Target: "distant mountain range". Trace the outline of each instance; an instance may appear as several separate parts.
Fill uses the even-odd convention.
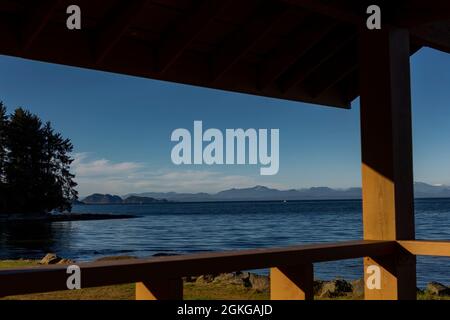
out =
[[[157,199],[149,197],[135,196],[130,196],[122,198],[122,197],[116,195],[104,194],[93,194],[80,201],[78,201],[74,204],[145,204],[156,203],[167,202],[167,199]]]
[[[83,199],[82,202],[86,204],[144,204],[162,202],[191,202],[214,201],[267,201],[302,200],[331,200],[360,199],[362,193],[361,188],[335,189],[327,187],[317,187],[301,189],[280,190],[261,186],[256,186],[251,188],[231,189],[212,194],[206,193],[184,193],[168,192],[164,193],[154,192],[150,192],[135,194],[131,194],[121,197],[114,195],[110,195],[94,194]],[[415,182],[414,188],[416,198],[443,198],[450,197],[450,186],[439,185],[439,186],[427,184],[422,182]]]

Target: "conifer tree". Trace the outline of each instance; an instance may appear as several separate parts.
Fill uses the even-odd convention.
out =
[[[72,201],[77,199],[76,184],[73,180],[74,176],[70,171],[70,166],[73,160],[70,156],[73,147],[69,139],[64,139],[59,133],[55,133],[50,123],[43,124],[39,117],[19,107],[5,122],[4,139],[5,160],[1,166],[4,173],[4,187],[6,191],[2,192],[7,198],[0,212],[15,213],[45,213],[53,210],[64,211],[70,211]]]

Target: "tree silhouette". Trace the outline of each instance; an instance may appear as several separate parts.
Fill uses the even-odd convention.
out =
[[[5,170],[6,156],[6,139],[7,121],[6,108],[1,101],[0,104],[0,212],[3,212],[6,208],[7,191],[6,184],[6,178],[4,168]]]
[[[39,117],[21,108],[16,109],[8,118],[3,106],[3,125],[0,124],[0,150],[2,150],[3,160],[0,159],[1,170],[3,174],[1,194],[4,199],[1,201],[0,212],[7,213],[45,213],[53,210],[64,211],[70,211],[72,200],[77,199],[76,184],[73,180],[74,175],[70,173],[70,166],[73,160],[70,156],[73,147],[69,139],[64,139],[59,133],[55,133],[50,123],[43,124]],[[2,113],[0,109],[0,118]]]

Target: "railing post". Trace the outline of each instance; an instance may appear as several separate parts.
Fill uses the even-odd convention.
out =
[[[410,47],[408,30],[385,27],[381,30],[362,30],[360,38],[361,147],[362,151],[363,222],[365,240],[411,240],[415,238],[413,196],[412,132],[410,78]],[[365,276],[367,280],[367,270],[379,270],[381,282],[379,288],[368,288],[366,281],[365,298],[379,300],[416,299],[416,271],[415,256],[400,251],[397,255],[382,257],[366,257],[365,262]]]
[[[136,295],[136,300],[183,300],[183,281],[181,278],[171,279],[156,279],[152,278],[142,282],[136,283],[136,287],[135,291]]]
[[[313,284],[314,282],[313,263],[303,265],[284,267],[271,268],[270,273],[270,294],[271,300],[314,300]]]

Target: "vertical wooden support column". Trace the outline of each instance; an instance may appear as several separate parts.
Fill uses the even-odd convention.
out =
[[[143,282],[136,283],[136,300],[183,300],[183,282],[181,278],[176,279],[150,279]]]
[[[414,223],[413,190],[412,139],[410,78],[410,58],[409,31],[402,29],[385,29],[377,31],[362,31],[360,45],[360,72],[361,118],[362,169],[364,240],[394,240],[415,239]],[[369,265],[379,266],[381,271],[381,289],[368,289],[366,283],[365,294],[366,299],[416,299],[416,270],[415,257],[399,251],[394,257],[369,257],[365,259],[365,271]]]
[[[270,292],[271,300],[313,300],[314,298],[313,287],[314,277],[312,264],[307,264],[303,265],[286,267],[271,268],[270,275]]]

